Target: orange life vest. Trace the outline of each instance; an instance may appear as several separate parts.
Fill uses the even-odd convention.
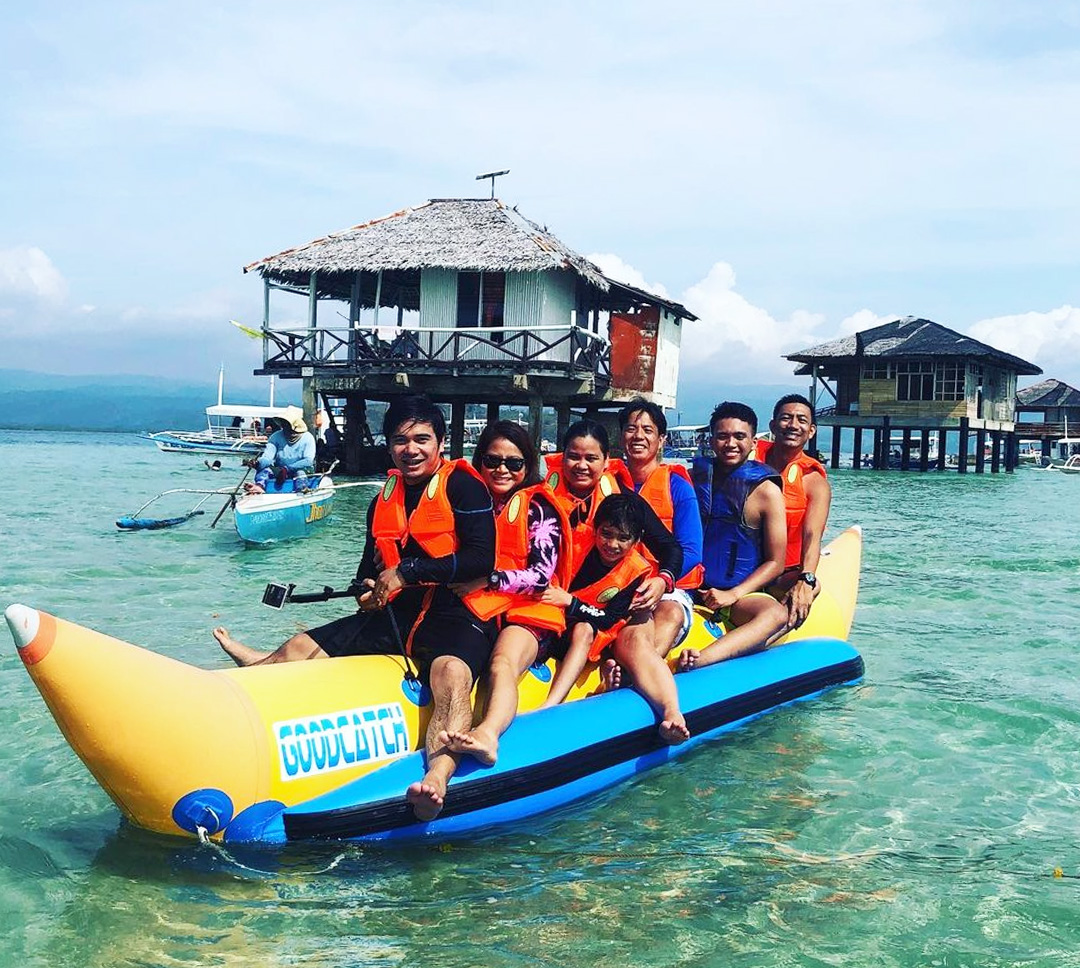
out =
[[[670,480],[673,473],[681,477],[693,487],[688,470],[682,465],[660,464],[649,476],[643,484],[638,493],[651,507],[669,531],[673,531],[674,510],[671,494]],[[700,587],[704,578],[704,566],[699,563],[676,582],[676,587],[687,589],[695,589]],[[643,546],[643,552],[646,558],[655,563],[657,559]]]
[[[402,475],[396,468],[389,471],[387,480],[377,498],[372,523],[372,535],[385,568],[396,567],[401,561],[403,548],[411,537],[429,557],[440,558],[455,553],[458,548],[453,509],[447,494],[447,480],[454,470],[464,470],[482,481],[477,471],[466,460],[449,461],[444,461],[427,483],[416,507],[410,515],[406,516]],[[463,597],[464,603],[476,614],[473,599],[476,592]]]
[[[656,568],[637,550],[640,545],[633,549],[599,580],[584,588],[575,590],[572,594],[586,604],[602,608],[620,591],[626,588],[639,576],[656,575]],[[605,648],[615,640],[619,632],[626,624],[627,620],[623,619],[605,631],[597,631],[589,653],[589,661],[596,662]]]
[[[543,483],[516,491],[496,516],[496,556],[495,569],[501,571],[520,570],[526,566],[529,552],[528,509],[533,496],[539,493],[549,499],[560,520],[562,539],[552,586],[565,587],[569,574],[567,567],[570,556],[570,528],[568,519]],[[565,613],[561,607],[541,603],[536,597],[526,594],[483,589],[476,593],[471,605],[478,616],[487,619],[503,614],[506,622],[534,626],[560,633],[565,630]]]
[[[804,477],[808,474],[819,473],[823,476],[827,476],[825,468],[820,462],[801,452],[796,458],[785,467],[781,473],[783,481],[782,486],[786,510],[787,546],[785,561],[785,571],[801,564],[802,558],[802,525],[809,502],[804,487]],[[773,446],[773,441],[758,440],[756,446],[756,459],[763,463],[768,463],[767,458]]]
[[[620,493],[622,488],[614,475],[609,471],[605,471],[594,490],[586,499],[578,499],[566,486],[562,466],[563,454],[545,456],[548,471],[545,483],[554,497],[554,502],[568,518],[579,508],[584,508],[584,516],[570,532],[571,559],[567,564],[568,574],[573,574],[594,546],[594,520],[596,511],[603,499],[614,493]]]

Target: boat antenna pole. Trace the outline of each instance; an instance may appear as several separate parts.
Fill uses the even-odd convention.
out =
[[[495,199],[495,178],[508,174],[509,174],[510,170],[502,170],[500,171],[494,171],[477,175],[475,180],[491,179],[491,199]]]
[[[219,407],[223,405],[223,387],[224,365],[222,362],[219,369],[218,390],[218,397],[217,404]]]

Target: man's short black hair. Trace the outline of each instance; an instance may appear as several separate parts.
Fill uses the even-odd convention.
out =
[[[718,404],[711,415],[709,425],[710,433],[714,432],[717,423],[723,419],[738,419],[750,425],[752,434],[757,434],[757,416],[754,410],[745,404],[737,402],[725,401]]]
[[[446,428],[445,418],[442,410],[425,395],[415,394],[395,398],[388,407],[384,415],[383,426],[383,434],[388,444],[399,428],[406,424],[427,423],[431,425],[439,442],[445,438]]]
[[[594,517],[594,527],[597,532],[602,525],[608,525],[630,536],[634,540],[640,540],[645,528],[645,514],[640,500],[627,493],[616,493],[608,496],[599,504]]]
[[[785,405],[792,404],[799,404],[805,406],[810,411],[811,423],[816,425],[816,417],[815,408],[808,398],[800,394],[794,393],[783,396],[779,399],[774,406],[772,416],[774,420],[778,418],[780,412]]]
[[[625,431],[632,415],[639,412],[643,412],[648,415],[656,426],[661,436],[667,433],[667,422],[662,408],[658,405],[641,397],[636,397],[629,402],[619,411],[618,420],[620,430]]]

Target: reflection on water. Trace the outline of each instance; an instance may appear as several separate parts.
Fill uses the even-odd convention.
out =
[[[1080,617],[1074,589],[1080,566],[1072,540],[1076,483],[1061,476],[1024,471],[1005,477],[846,472],[834,475],[836,529],[857,521],[866,532],[864,575],[853,639],[866,658],[865,683],[772,714],[594,801],[469,842],[401,847],[327,844],[225,849],[150,835],[128,826],[68,748],[10,647],[0,654],[0,756],[4,765],[0,825],[0,965],[158,966],[531,965],[1065,965],[1078,963],[1080,851],[1073,833],[1080,782],[1080,692],[1071,637]],[[6,602],[24,601],[199,665],[226,666],[208,631],[223,621],[244,641],[272,646],[306,624],[346,612],[347,605],[270,612],[257,604],[266,580],[321,586],[350,578],[360,549],[365,498],[360,489],[341,492],[332,526],[308,542],[245,550],[225,520],[212,532],[199,518],[167,533],[120,535],[114,517],[168,486],[200,486],[210,474],[195,461],[164,455],[125,436],[0,433],[4,466],[48,466],[35,486],[35,515],[5,515],[0,581]],[[85,487],[87,461],[118,469],[105,487]]]

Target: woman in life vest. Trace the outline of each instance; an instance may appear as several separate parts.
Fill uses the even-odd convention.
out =
[[[567,590],[553,586],[544,593],[543,600],[566,608],[569,642],[566,655],[560,663],[544,707],[555,705],[564,699],[588,662],[596,662],[608,647],[615,661],[627,672],[638,692],[648,701],[658,715],[660,736],[667,744],[682,744],[690,735],[679,707],[677,690],[670,668],[655,650],[652,609],[633,609],[631,602],[640,586],[656,573],[654,565],[641,553],[639,542],[644,531],[646,504],[630,491],[605,497],[594,514],[594,548],[585,556]]]
[[[489,666],[489,692],[483,721],[468,731],[446,732],[439,737],[452,751],[471,754],[486,765],[496,763],[499,739],[518,713],[518,682],[532,664],[545,661],[566,625],[563,609],[540,601],[540,597],[549,586],[567,583],[564,568],[568,561],[569,525],[549,490],[539,481],[537,452],[527,431],[516,423],[501,420],[486,427],[479,438],[472,461],[491,493],[496,519],[496,567],[486,580],[452,586],[461,595],[470,594],[470,604],[484,620],[498,616],[501,625]]]
[[[633,601],[633,609],[652,611],[665,593],[675,588],[675,576],[682,574],[682,549],[674,537],[644,500],[635,495],[629,479],[621,483],[609,470],[609,439],[606,429],[595,421],[581,420],[571,426],[565,434],[562,454],[547,457],[548,473],[546,482],[558,504],[567,516],[571,529],[571,562],[569,571],[574,574],[594,546],[594,519],[600,503],[613,493],[628,492],[643,506],[645,518],[642,542],[656,561],[658,574],[642,582]]]

